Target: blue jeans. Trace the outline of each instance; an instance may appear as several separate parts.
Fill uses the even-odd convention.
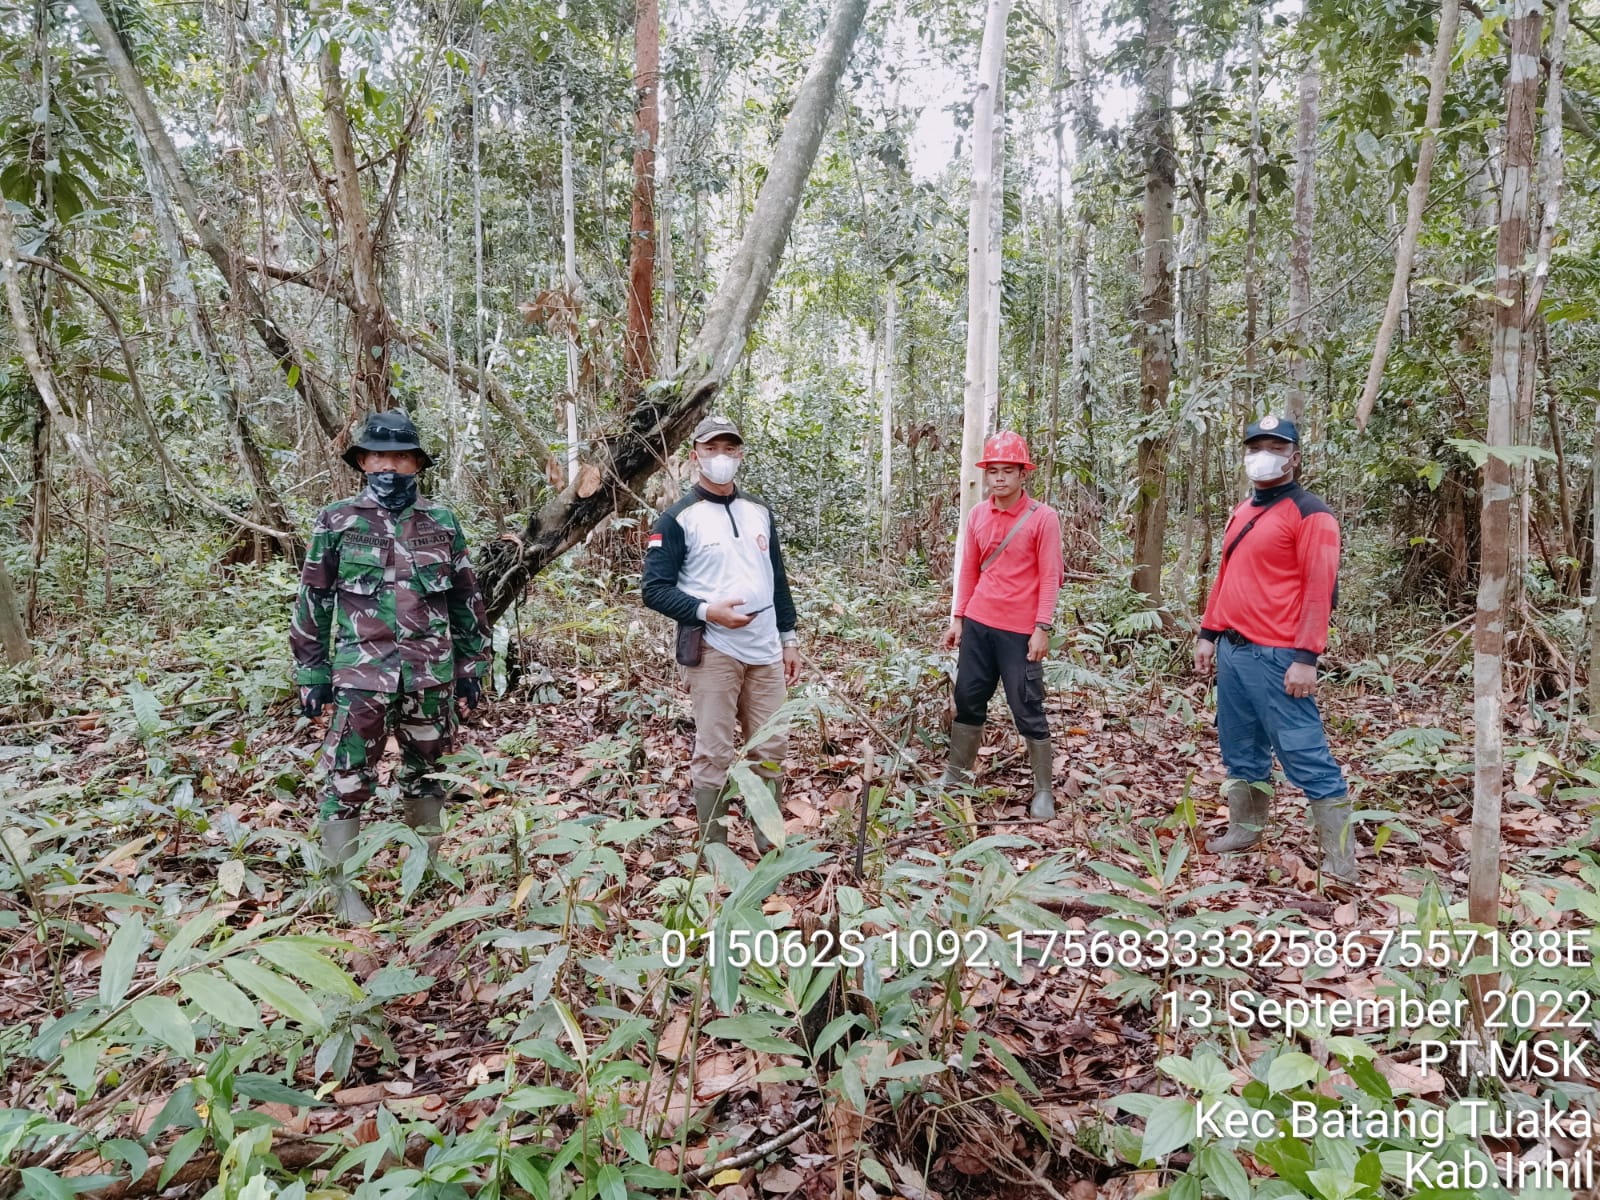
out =
[[[1285,673],[1293,661],[1293,650],[1252,644],[1236,645],[1222,637],[1218,644],[1217,677],[1217,724],[1222,757],[1229,776],[1253,782],[1269,781],[1274,753],[1289,780],[1312,801],[1344,796],[1348,790],[1340,768],[1331,755],[1319,710],[1313,697],[1290,697],[1284,690]]]

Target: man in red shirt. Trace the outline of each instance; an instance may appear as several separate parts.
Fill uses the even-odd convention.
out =
[[[1272,791],[1271,772],[1274,753],[1289,780],[1304,791],[1321,851],[1323,875],[1351,883],[1358,877],[1347,785],[1330,751],[1315,698],[1318,657],[1326,647],[1340,556],[1340,527],[1327,505],[1294,478],[1300,461],[1298,428],[1285,418],[1268,415],[1245,430],[1245,470],[1254,485],[1253,495],[1237,507],[1224,531],[1222,556],[1193,657],[1197,673],[1217,672],[1218,739],[1228,776],[1223,788],[1229,811],[1229,831],[1207,842],[1209,852],[1231,852],[1257,845],[1267,822]]]
[[[987,440],[979,463],[990,496],[967,514],[952,620],[943,638],[944,649],[959,648],[955,695],[956,711],[944,784],[949,787],[970,785],[990,699],[1001,682],[1018,731],[1025,739],[1034,784],[1028,815],[1037,821],[1053,818],[1053,751],[1044,706],[1043,671],[1063,569],[1059,518],[1052,508],[1027,496],[1023,476],[1034,469],[1025,440],[1016,433],[1002,431]]]

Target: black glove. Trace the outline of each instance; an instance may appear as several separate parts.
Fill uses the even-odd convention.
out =
[[[319,684],[300,687],[299,694],[302,714],[307,718],[314,718],[320,715],[324,707],[334,700],[334,692],[331,684]]]
[[[469,710],[476,708],[481,700],[482,692],[482,683],[477,677],[461,677],[455,681],[455,695],[464,702]]]

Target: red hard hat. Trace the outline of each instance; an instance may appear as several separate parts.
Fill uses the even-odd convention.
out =
[[[998,464],[1014,464],[1031,471],[1036,467],[1031,460],[1026,440],[1016,432],[1003,431],[989,437],[984,443],[982,456],[976,465],[980,468]]]

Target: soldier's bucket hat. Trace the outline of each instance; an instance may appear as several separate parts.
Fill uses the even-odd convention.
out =
[[[410,417],[401,411],[391,410],[371,414],[367,418],[359,435],[354,437],[342,457],[352,467],[360,471],[358,456],[362,451],[389,452],[411,451],[418,455],[423,468],[431,467],[435,461],[421,446],[415,426]]]

